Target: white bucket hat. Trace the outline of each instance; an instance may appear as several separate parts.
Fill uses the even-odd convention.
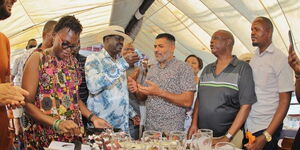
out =
[[[99,41],[103,44],[103,37],[110,35],[118,35],[123,37],[124,39],[124,43],[128,43],[132,42],[132,38],[126,34],[125,35],[124,29],[123,27],[115,25],[111,25],[113,26],[109,26],[104,30],[102,31],[98,34],[97,39]]]

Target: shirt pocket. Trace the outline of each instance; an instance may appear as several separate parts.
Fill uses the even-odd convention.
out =
[[[271,79],[275,78],[275,75],[271,67],[267,65],[259,65],[258,67],[254,69],[255,73],[254,71],[254,76],[255,84],[261,88],[268,88],[273,80]]]

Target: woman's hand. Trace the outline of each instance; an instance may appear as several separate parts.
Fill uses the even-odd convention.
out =
[[[191,125],[188,131],[188,135],[187,138],[190,139],[192,138],[192,135],[196,133],[198,129],[197,125]]]
[[[59,123],[59,131],[62,133],[69,135],[74,136],[74,135],[79,136],[81,133],[79,126],[77,124],[71,120],[65,120]]]

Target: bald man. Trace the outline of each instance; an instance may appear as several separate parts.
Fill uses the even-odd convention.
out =
[[[199,129],[209,129],[213,130],[213,136],[216,137],[213,141],[213,145],[217,142],[230,142],[234,136],[240,129],[246,120],[251,108],[251,105],[257,101],[254,89],[254,83],[252,74],[252,70],[248,63],[240,60],[234,55],[232,55],[232,51],[234,43],[234,37],[230,32],[223,30],[219,30],[214,33],[211,39],[211,52],[217,57],[217,61],[206,66],[203,71],[200,78],[200,82],[197,99],[194,110],[192,124],[189,130],[188,135],[189,137]]]

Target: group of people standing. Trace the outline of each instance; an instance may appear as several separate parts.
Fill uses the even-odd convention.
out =
[[[249,64],[240,60],[232,53],[234,42],[234,36],[227,30],[217,30],[212,36],[210,45],[212,53],[217,57],[216,61],[207,65],[199,77],[199,72],[203,66],[202,60],[194,55],[188,56],[184,63],[173,56],[176,48],[176,40],[174,36],[168,33],[163,33],[156,36],[153,50],[157,63],[150,66],[141,67],[130,70],[140,58],[132,46],[132,39],[124,33],[124,28],[117,26],[110,26],[99,34],[97,38],[103,45],[103,49],[99,52],[91,54],[86,59],[78,59],[78,52],[80,48],[80,35],[82,31],[82,24],[73,16],[64,16],[58,22],[50,21],[46,23],[43,32],[43,42],[40,48],[27,51],[20,61],[20,82],[22,88],[10,85],[9,56],[10,51],[8,38],[0,33],[0,83],[0,110],[1,127],[5,127],[0,132],[0,149],[9,149],[11,143],[7,128],[8,124],[5,106],[15,107],[24,106],[25,114],[24,132],[22,140],[27,148],[36,149],[42,149],[50,144],[52,140],[70,142],[75,140],[84,133],[83,116],[90,122],[89,126],[97,128],[119,128],[126,132],[130,131],[130,124],[139,125],[141,113],[130,104],[133,99],[146,107],[145,130],[152,130],[161,131],[167,134],[171,131],[181,131],[186,130],[189,138],[199,129],[203,128],[213,130],[213,144],[222,141],[238,143],[249,150],[273,150],[277,148],[277,144],[282,128],[282,122],[288,110],[292,92],[295,88],[292,67],[296,74],[296,97],[300,98],[300,90],[298,82],[300,71],[300,61],[291,49],[289,59],[272,42],[273,24],[267,17],[257,17],[253,22],[251,28],[252,45],[258,48]],[[12,7],[16,0],[0,0],[0,19],[4,20],[10,16]],[[256,138],[255,142],[249,145],[246,140],[235,138],[238,132],[251,131]],[[85,103],[79,93],[82,86],[85,80],[89,95]],[[297,141],[293,148],[297,149]],[[299,133],[296,140],[300,138]]]

